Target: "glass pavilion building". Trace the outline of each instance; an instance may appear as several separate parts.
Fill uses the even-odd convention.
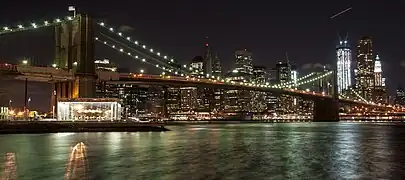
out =
[[[62,121],[115,121],[121,119],[121,106],[118,99],[110,98],[81,98],[77,99],[59,99],[57,106],[57,120]]]

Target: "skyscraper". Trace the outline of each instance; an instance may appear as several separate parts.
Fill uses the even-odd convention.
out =
[[[340,41],[336,49],[337,57],[337,80],[338,92],[341,93],[345,90],[349,89],[351,85],[351,58],[352,58],[351,54],[351,50],[347,40],[343,41]]]
[[[382,67],[380,59],[378,55],[376,55],[376,58],[374,64],[374,74],[375,87],[381,87],[383,84],[382,79],[383,81],[382,74]]]
[[[266,82],[266,68],[263,66],[254,66],[253,69],[253,81],[256,83],[261,84],[265,84]]]
[[[191,74],[198,76],[203,75],[204,71],[204,60],[202,56],[195,56],[192,60],[190,64],[191,70],[192,71]]]
[[[396,91],[395,102],[395,104],[401,105],[405,105],[405,91],[402,87],[398,87]]]
[[[293,83],[293,87],[297,87],[297,82],[298,74],[297,67],[294,65],[293,64],[290,68],[291,74],[290,72],[291,77],[292,78],[290,78]]]
[[[373,102],[378,103],[387,103],[388,101],[387,90],[385,86],[385,78],[383,78],[383,75],[382,64],[378,55],[377,54],[374,63],[374,86],[372,94],[372,98]]]
[[[222,76],[222,69],[220,61],[218,54],[216,54],[213,60],[212,69],[212,75],[216,77],[221,76]]]
[[[370,37],[362,37],[359,41],[357,45],[357,66],[355,70],[356,90],[357,88],[358,93],[367,100],[371,100],[372,98],[372,90],[374,86],[374,64],[372,50],[372,41]]]
[[[207,77],[211,77],[213,73],[213,68],[212,70],[213,64],[213,59],[212,50],[208,43],[205,44],[206,49],[204,57],[204,73],[206,76]]]
[[[276,75],[277,83],[285,83],[290,81],[291,80],[291,76],[290,65],[288,63],[279,61],[276,65],[276,69],[277,73]]]
[[[252,59],[252,53],[248,51],[246,50],[248,49],[243,49],[245,50],[239,50],[235,52],[235,70],[237,70],[239,72],[247,74],[252,75],[253,70]]]

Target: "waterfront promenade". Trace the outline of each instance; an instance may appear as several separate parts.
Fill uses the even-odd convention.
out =
[[[139,132],[162,131],[169,131],[160,123],[146,123],[124,122],[113,122],[83,121],[68,122],[62,121],[0,121],[0,134],[8,134],[31,133],[47,133],[70,132]]]

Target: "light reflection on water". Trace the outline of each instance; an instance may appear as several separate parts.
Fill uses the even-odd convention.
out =
[[[16,164],[15,155],[14,153],[7,153],[5,154],[3,170],[2,176],[0,176],[0,180],[16,180],[17,178],[16,170],[17,170]]]
[[[381,178],[394,179],[404,176],[405,162],[405,126],[401,125],[349,124],[337,123],[305,123],[300,124],[253,124],[169,126],[173,131],[165,132],[137,133],[84,133],[25,135],[0,135],[0,153],[5,155],[4,165],[1,166],[0,179],[43,179],[47,180],[62,179],[93,179],[101,180],[106,179],[363,179],[377,179]]]
[[[69,157],[68,163],[65,174],[65,180],[87,180],[88,178],[88,171],[87,152],[87,148],[85,144],[81,142],[72,148],[72,149],[71,153]]]

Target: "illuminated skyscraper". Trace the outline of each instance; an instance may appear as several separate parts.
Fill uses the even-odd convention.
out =
[[[213,60],[212,69],[212,75],[216,77],[221,76],[222,76],[222,69],[220,61],[218,54],[216,54]]]
[[[295,65],[291,65],[291,80],[293,83],[293,87],[297,87],[297,80],[298,74],[297,67]]]
[[[204,73],[206,76],[207,77],[211,77],[213,73],[213,58],[214,58],[212,54],[212,50],[208,43],[205,44],[206,48],[206,51],[204,57]]]
[[[218,54],[213,55],[214,53],[212,48],[207,42],[205,45],[205,53],[203,62],[204,66],[204,73],[206,77],[210,77],[211,78],[212,76],[217,77],[222,75],[222,70],[219,57]]]
[[[277,83],[285,83],[291,81],[291,71],[290,66],[288,62],[283,62],[279,61],[276,65],[276,69],[277,73],[276,75]]]
[[[202,56],[195,56],[192,60],[190,64],[191,69],[189,70],[191,70],[191,74],[198,76],[203,76],[204,74],[204,60]]]
[[[383,86],[383,84],[382,79],[383,81],[382,74],[382,67],[380,59],[378,55],[377,54],[374,64],[374,69],[375,83],[375,87],[379,87]]]
[[[370,37],[362,37],[359,41],[357,45],[357,66],[355,70],[356,90],[357,88],[358,93],[367,100],[371,100],[372,98],[372,91],[374,87],[374,63],[372,51],[372,41]]]
[[[265,84],[266,82],[266,68],[263,66],[254,66],[253,69],[253,78],[252,80],[256,83],[261,84]]]
[[[253,71],[252,58],[252,53],[248,51],[246,50],[248,49],[243,49],[245,50],[239,50],[235,52],[235,60],[236,58],[235,65],[235,70],[239,71],[237,72],[245,73],[251,75]]]
[[[336,49],[337,57],[337,78],[338,92],[340,93],[348,89],[351,85],[351,61],[352,59],[351,50],[347,40],[343,41],[340,41]]]
[[[372,93],[372,98],[373,102],[378,103],[387,103],[388,101],[387,90],[385,86],[385,78],[383,78],[383,75],[382,64],[380,60],[380,57],[377,55],[374,62],[374,87]]]
[[[405,105],[405,90],[400,86],[399,86],[396,91],[395,102],[395,104],[400,105]]]
[[[96,71],[113,71],[113,72],[117,71],[117,66],[109,61],[108,59],[103,59],[105,60],[95,60],[95,65]]]

